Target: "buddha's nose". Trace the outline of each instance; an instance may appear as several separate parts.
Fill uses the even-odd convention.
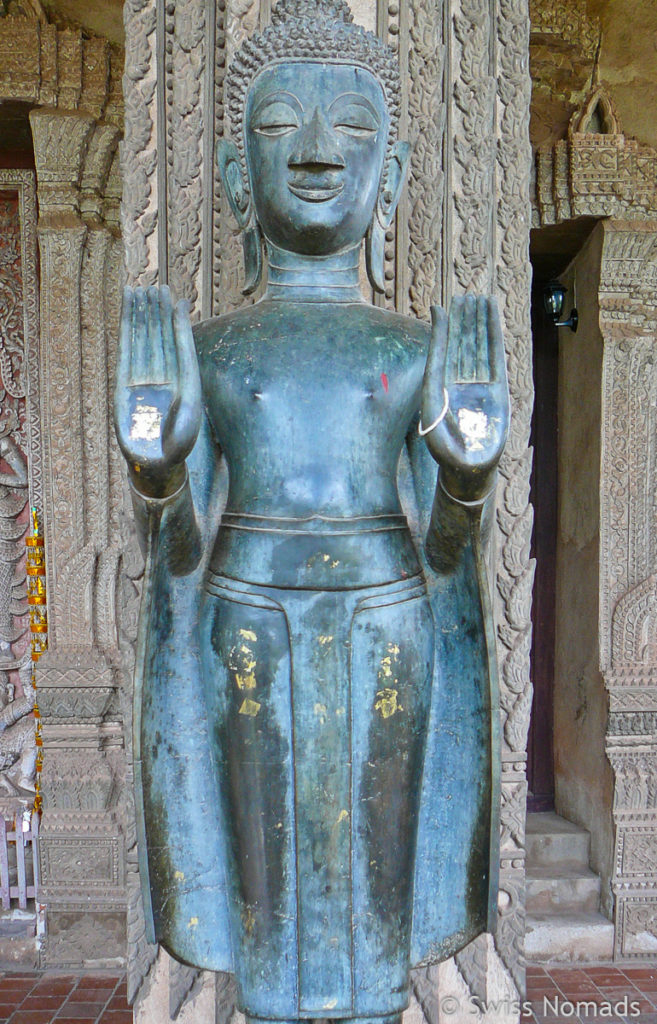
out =
[[[299,135],[297,144],[288,161],[288,166],[294,170],[317,172],[341,169],[345,167],[345,162],[337,146],[335,136],[318,106],[316,106],[311,119],[303,128]]]

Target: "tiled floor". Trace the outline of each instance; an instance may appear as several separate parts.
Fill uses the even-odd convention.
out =
[[[617,967],[612,965],[589,966],[575,968],[546,965],[545,967],[531,966],[527,967],[527,999],[531,1002],[534,1017],[527,1015],[524,1019],[532,1024],[532,1020],[542,1024],[587,1024],[600,1021],[610,1024],[633,1024],[657,1024],[657,965]]]
[[[657,965],[622,967],[607,965],[573,968],[547,964],[545,967],[531,966],[527,968],[527,1003],[520,1019],[529,1024],[589,1024],[600,1021],[611,1024],[657,1024]],[[127,1003],[125,975],[102,973],[80,977],[56,972],[34,973],[0,972],[0,1024],[132,1024],[132,1012]]]
[[[126,983],[124,974],[101,973],[82,976],[69,975],[57,972],[33,973],[0,972],[0,1024],[80,1024],[132,1024],[133,1016],[126,998]]]

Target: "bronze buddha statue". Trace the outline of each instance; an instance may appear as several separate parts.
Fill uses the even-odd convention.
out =
[[[359,254],[365,243],[369,281],[382,288],[384,239],[403,187],[409,147],[396,139],[400,87],[395,56],[377,38],[354,24],[345,0],[280,0],[269,27],[243,45],[227,75],[227,96],[235,142],[220,141],[218,155],[225,188],[244,235],[246,291],[258,286],[266,251],[269,282],[257,303],[191,328],[184,303],[173,310],[168,288],[126,290],[115,406],[117,434],[128,468],[146,560],[135,686],[135,754],[142,877],[150,935],[184,963],[237,975],[240,1005],[249,1019],[397,1019],[407,1005],[410,966],[444,959],[490,926],[495,914],[499,785],[495,651],[480,539],[483,508],[492,493],[509,416],[502,333],[494,301],[467,295],[454,301],[449,316],[434,308],[432,326],[366,303],[359,288]],[[398,471],[405,450],[414,490],[401,500]],[[419,544],[408,518],[418,522],[427,541]]]

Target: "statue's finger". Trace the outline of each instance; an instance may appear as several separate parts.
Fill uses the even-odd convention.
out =
[[[173,322],[179,377],[179,388],[184,400],[192,405],[200,405],[201,397],[201,389],[198,365],[191,324],[189,317],[189,304],[185,301],[179,301],[174,309]]]
[[[471,294],[467,294],[464,298],[464,304],[459,349],[459,363],[458,380],[466,383],[476,379],[477,354],[476,347],[476,298]]]
[[[434,423],[442,408],[445,392],[445,364],[448,320],[445,311],[437,306],[431,306],[432,332],[424,374],[422,392],[421,414],[419,427],[421,435],[427,434],[426,425]]]
[[[158,383],[166,382],[164,358],[162,346],[162,333],[160,316],[159,291],[157,287],[149,287],[147,294],[147,302],[148,306],[147,317],[147,326],[149,357],[149,382]]]
[[[441,393],[445,383],[445,362],[446,356],[448,320],[445,312],[440,306],[431,306],[431,315],[432,327],[431,338],[425,370],[425,383],[437,392]]]
[[[489,365],[490,380],[497,383],[505,383],[507,379],[505,347],[501,319],[497,299],[493,297],[488,300],[488,331]]]
[[[148,324],[147,320],[148,308],[146,289],[140,287],[135,289],[135,303],[133,323],[132,368],[133,383],[142,383],[148,381],[149,355]]]
[[[162,286],[159,290],[160,317],[165,376],[167,380],[172,381],[177,378],[178,369],[173,322],[173,307],[170,289],[168,286]]]
[[[447,350],[445,364],[445,384],[448,386],[459,379],[459,360],[460,342],[464,309],[464,296],[459,296],[452,299],[449,311]]]
[[[116,382],[114,393],[113,411],[115,427],[120,443],[123,439],[123,426],[125,422],[128,409],[128,388],[132,381],[132,357],[135,296],[132,288],[125,287],[123,294],[117,361]]]
[[[118,388],[129,384],[132,358],[134,299],[134,290],[126,285],[123,291],[123,295],[118,348],[116,382]]]
[[[488,298],[483,296],[477,296],[476,302],[476,381],[488,382],[490,378],[490,355],[488,331]]]

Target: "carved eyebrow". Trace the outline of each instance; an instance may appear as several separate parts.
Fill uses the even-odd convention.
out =
[[[254,118],[261,114],[265,109],[275,103],[280,102],[285,103],[294,109],[301,117],[305,111],[300,100],[294,94],[281,90],[266,95],[251,113],[251,118]]]
[[[354,93],[344,93],[335,99],[329,108],[329,113],[334,112],[334,108],[338,106],[355,105],[359,105],[367,109],[378,122],[380,122],[380,114],[369,100],[360,94]]]

